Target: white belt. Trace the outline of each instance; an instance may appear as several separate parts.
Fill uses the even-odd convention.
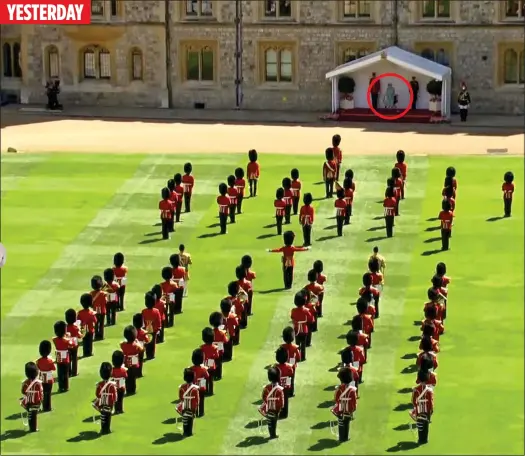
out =
[[[41,370],[41,373],[42,381],[47,383],[48,382],[52,380],[53,380],[53,373],[52,371],[48,371],[42,372]]]
[[[202,388],[206,387],[206,379],[204,378],[199,379],[199,383],[198,381],[200,387]]]
[[[126,285],[127,279],[127,277],[121,277],[123,278],[119,278],[121,286],[122,286]]]
[[[206,360],[206,366],[209,368],[214,368],[215,366],[215,360],[210,358]]]
[[[291,357],[293,358],[289,358],[289,364],[294,365],[296,364],[296,360],[295,357]]]
[[[353,367],[355,368],[359,368],[360,366],[360,362],[358,361],[354,361],[352,364]]]
[[[173,293],[169,293],[168,296],[170,302],[173,302],[175,299],[175,294]]]
[[[137,355],[131,355],[133,356],[129,356],[130,360],[131,360],[131,364],[135,365],[139,363],[139,356]]]
[[[225,325],[220,325],[218,329],[222,331],[226,330],[225,329]]]
[[[222,342],[214,342],[214,344],[217,348],[220,351],[224,351],[224,343]]]
[[[70,338],[71,341],[74,345],[78,345],[78,338],[76,337],[72,337],[74,338]]]
[[[116,301],[117,297],[117,294],[115,293],[109,293],[108,297],[110,302],[112,302]]]
[[[125,378],[117,378],[113,380],[116,382],[117,388],[124,388],[125,386]]]
[[[67,358],[68,352],[67,350],[58,350],[56,351],[57,355],[57,358],[62,361],[63,360],[65,360]]]

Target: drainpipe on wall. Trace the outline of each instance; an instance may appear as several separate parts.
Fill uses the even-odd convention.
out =
[[[235,51],[236,71],[235,81],[236,99],[236,109],[241,109],[242,107],[243,96],[242,87],[243,78],[242,65],[243,42],[242,29],[242,0],[236,0],[235,17],[236,47]]]
[[[392,45],[397,46],[398,46],[398,36],[399,16],[398,9],[399,5],[399,1],[397,0],[392,0],[391,4],[392,6],[392,28],[393,30]]]
[[[171,41],[171,15],[170,4],[174,4],[168,0],[164,0],[165,10],[165,19],[164,23],[165,29],[165,61],[166,83],[168,95],[168,108],[171,109],[173,108],[172,85],[172,76]]]

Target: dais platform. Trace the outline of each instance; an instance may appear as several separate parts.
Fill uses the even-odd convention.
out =
[[[406,115],[401,118],[394,120],[382,119],[375,115],[370,109],[364,108],[356,108],[349,110],[339,110],[333,117],[333,119],[338,121],[359,122],[386,122],[409,123],[442,123],[446,121],[439,112],[437,113],[422,109],[413,110],[409,111]],[[379,108],[378,112],[387,116],[394,116],[404,111],[400,109],[385,109]]]

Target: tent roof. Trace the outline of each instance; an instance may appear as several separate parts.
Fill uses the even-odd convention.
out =
[[[395,46],[392,46],[387,48],[365,56],[337,67],[326,74],[326,79],[331,79],[349,73],[356,71],[371,65],[383,59],[387,60],[406,69],[411,70],[417,73],[439,80],[443,80],[443,78],[451,73],[451,68],[432,61],[413,53],[407,51]]]

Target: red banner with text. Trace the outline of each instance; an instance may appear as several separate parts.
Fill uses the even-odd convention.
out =
[[[43,25],[50,24],[90,24],[91,20],[91,0],[0,0],[0,24],[38,24]]]

